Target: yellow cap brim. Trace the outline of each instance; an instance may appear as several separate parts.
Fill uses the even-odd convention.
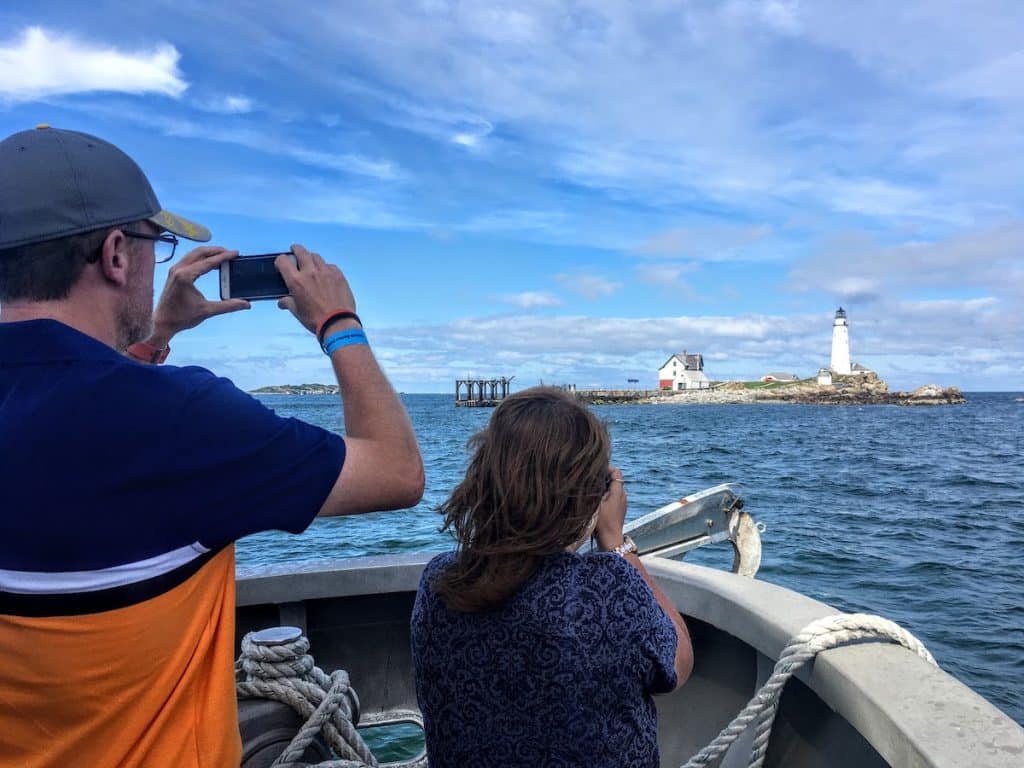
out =
[[[162,229],[192,241],[201,242],[208,242],[211,238],[211,233],[209,229],[197,223],[167,211],[163,210],[148,219]]]

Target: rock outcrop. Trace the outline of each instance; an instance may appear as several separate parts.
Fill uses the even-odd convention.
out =
[[[887,383],[874,373],[835,377],[832,385],[819,385],[814,379],[791,383],[775,383],[762,386],[748,382],[726,382],[711,389],[661,392],[604,392],[598,393],[578,392],[577,397],[592,404],[610,404],[627,402],[692,404],[792,403],[836,405],[904,405],[908,406],[961,404],[966,401],[962,393],[957,387],[942,388],[936,385],[926,385],[909,392],[890,392]]]

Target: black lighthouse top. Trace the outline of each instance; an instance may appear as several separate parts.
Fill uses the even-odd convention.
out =
[[[838,319],[843,318],[841,319],[846,319],[846,314],[845,310],[841,307],[839,307],[835,314],[835,318]]]

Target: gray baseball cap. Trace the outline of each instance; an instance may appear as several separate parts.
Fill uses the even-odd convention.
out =
[[[162,229],[193,241],[204,242],[210,239],[210,231],[204,226],[163,210],[145,174],[129,156],[113,145],[89,134],[39,125],[35,129],[18,132],[0,142],[0,250],[36,243],[146,219]]]

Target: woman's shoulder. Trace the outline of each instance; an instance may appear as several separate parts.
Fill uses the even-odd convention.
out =
[[[424,589],[445,569],[454,561],[456,552],[452,551],[448,551],[436,555],[428,561],[422,572],[420,580],[420,591]]]
[[[426,569],[442,568],[446,566],[454,560],[456,553],[454,550],[448,550],[437,554],[429,560],[426,566]]]

